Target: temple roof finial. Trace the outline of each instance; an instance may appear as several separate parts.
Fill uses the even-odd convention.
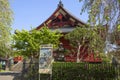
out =
[[[60,0],[58,6],[62,6],[63,8],[63,4],[61,0]]]

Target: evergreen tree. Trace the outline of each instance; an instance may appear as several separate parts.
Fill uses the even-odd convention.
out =
[[[99,33],[98,35],[98,28],[95,29],[94,27],[94,29],[90,28],[81,27],[77,27],[76,29],[66,35],[65,36],[66,39],[68,39],[74,48],[78,50],[75,50],[77,54],[77,62],[81,61],[81,59],[79,59],[79,55],[81,54],[80,51],[81,53],[80,49],[81,51],[81,47],[86,45],[88,47],[89,53],[103,52],[104,44],[104,40],[100,35]]]

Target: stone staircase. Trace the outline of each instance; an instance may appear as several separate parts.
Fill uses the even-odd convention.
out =
[[[24,62],[20,61],[19,62],[11,67],[11,71],[20,72],[21,72],[23,67],[23,63]]]

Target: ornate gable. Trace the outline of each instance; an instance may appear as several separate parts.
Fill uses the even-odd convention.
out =
[[[44,22],[35,29],[39,29],[45,25],[43,24],[47,25],[50,29],[66,28],[67,27],[68,28],[72,28],[70,27],[75,28],[77,26],[86,25],[86,24],[72,15],[65,9],[64,8],[62,2],[60,1],[58,5],[58,7],[50,17]]]

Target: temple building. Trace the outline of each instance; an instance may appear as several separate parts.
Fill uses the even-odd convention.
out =
[[[83,21],[79,19],[74,16],[64,8],[64,6],[61,1],[60,1],[57,8],[49,18],[36,28],[38,30],[42,28],[43,26],[44,28],[44,24],[48,26],[49,29],[54,30],[59,30],[61,33],[62,34],[64,35],[72,31],[78,26],[86,26],[87,24],[83,22]],[[82,60],[82,61],[93,62],[101,62],[101,59],[99,58],[94,58],[94,55],[93,54],[89,55],[87,51],[87,48],[84,48],[84,47],[80,50],[81,52],[80,58],[83,57]],[[71,47],[69,41],[64,38],[64,36],[60,38],[60,47],[63,51],[69,49],[70,51]],[[72,52],[67,55],[64,55],[65,62],[66,61],[76,61],[76,55],[77,53]],[[59,49],[58,53],[56,50],[54,53],[55,56],[61,52]]]

